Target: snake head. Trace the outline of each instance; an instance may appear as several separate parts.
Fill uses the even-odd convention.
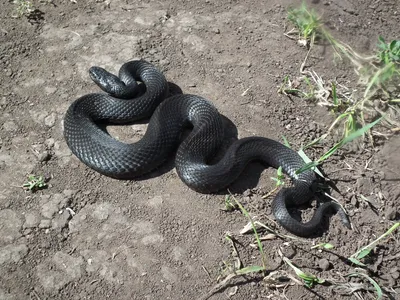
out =
[[[115,75],[100,67],[91,67],[89,70],[89,74],[91,78],[102,90],[106,92],[110,95],[118,98],[127,99],[135,97],[139,90],[138,84],[134,81],[127,85],[122,81]]]

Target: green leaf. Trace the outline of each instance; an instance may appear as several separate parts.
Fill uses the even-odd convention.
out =
[[[360,262],[357,258],[362,258],[366,256],[381,240],[389,235],[394,231],[400,226],[400,223],[396,223],[383,234],[366,246],[362,248],[348,258],[350,261],[356,264],[362,266],[366,266]]]
[[[361,128],[351,133],[336,144],[330,149],[321,157],[315,162],[317,165],[325,160],[335,153],[336,151],[344,145],[363,135],[374,126],[379,122],[381,121],[382,117],[381,117],[369,124],[368,124]]]
[[[280,165],[277,170],[278,179],[279,177],[280,179],[283,175],[282,168]]]
[[[315,275],[303,272],[302,270],[298,268],[294,265],[292,263],[288,258],[284,257],[283,259],[295,272],[298,277],[304,280],[305,284],[309,287],[311,287],[316,283],[320,284],[325,282],[326,281],[315,276]]]
[[[317,162],[309,162],[311,163],[307,163],[302,167],[295,171],[295,175],[300,174],[305,171],[310,169],[317,170],[316,167],[320,164]]]
[[[371,249],[365,249],[361,251],[360,251],[356,257],[357,259],[361,259],[367,256],[371,251]]]
[[[299,169],[295,171],[296,176],[297,175],[309,169],[311,169],[317,173],[321,178],[324,178],[323,174],[320,172],[318,168],[317,169],[318,164],[317,162],[313,162],[305,153],[302,148],[298,151],[298,153],[306,164],[304,166]]]
[[[346,144],[363,135],[374,126],[381,121],[382,117],[379,118],[373,122],[368,124],[361,128],[350,134],[343,140],[343,144]]]
[[[237,203],[236,204],[244,215],[248,218],[251,224],[257,243],[259,252],[260,252],[262,260],[264,270],[266,269],[265,256],[263,249],[263,246],[260,239],[252,217],[251,217],[247,211],[238,200],[234,197],[233,196],[233,200]]]
[[[331,84],[332,92],[332,97],[334,105],[337,106],[339,105],[339,101],[337,95],[336,85],[333,81]]]
[[[350,257],[349,259],[348,257],[348,260],[355,264],[359,266],[364,266],[362,267],[367,266],[355,258],[354,257]]]
[[[333,249],[334,247],[335,246],[329,243],[326,243],[326,245],[325,243],[323,247],[326,249]]]
[[[263,271],[265,271],[265,268],[261,266],[247,266],[249,267],[245,267],[234,272],[238,275],[243,275],[251,273],[255,273]]]
[[[284,142],[284,144],[286,147],[291,148],[291,147],[287,139],[283,134],[282,137],[282,138]]]

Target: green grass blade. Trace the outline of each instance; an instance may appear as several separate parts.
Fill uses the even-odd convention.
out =
[[[373,122],[368,124],[361,128],[351,133],[347,136],[344,138],[330,149],[320,158],[319,158],[317,162],[320,163],[327,159],[328,158],[344,145],[352,141],[357,138],[362,136],[369,130],[379,122],[381,121],[382,117],[379,118]]]
[[[315,161],[308,163],[304,165],[304,166],[299,169],[295,171],[295,174],[301,174],[301,173],[306,171],[310,169],[314,169],[320,164],[317,162],[313,162]]]
[[[363,136],[366,133],[374,126],[381,121],[382,117],[379,118],[373,122],[368,124],[357,130],[351,133],[346,137],[343,140],[343,145],[348,143],[359,137]]]
[[[344,145],[344,140],[341,140],[340,142],[335,145],[330,149],[322,156],[317,160],[317,162],[318,164],[324,161],[332,155],[339,149]]]
[[[288,258],[284,257],[283,256],[283,260],[295,271],[296,275],[304,281],[305,285],[311,288],[315,283],[319,283],[320,284],[325,282],[325,280],[323,279],[321,279],[312,274],[306,273],[301,270],[294,265],[292,263]]]
[[[286,145],[288,148],[292,148],[291,147],[287,139],[283,134],[282,137],[285,147]]]
[[[344,145],[350,142],[359,137],[363,136],[369,130],[379,122],[381,121],[382,117],[381,117],[369,124],[368,124],[361,128],[351,133],[336,144],[331,148],[322,156],[316,161],[314,162],[310,162],[306,163],[306,165],[299,169],[294,173],[299,174],[309,169],[316,169],[317,166],[328,158]],[[303,154],[299,153],[304,159]],[[319,174],[321,173],[316,172]]]
[[[262,244],[260,239],[256,228],[253,220],[247,211],[235,197],[233,197],[234,201],[235,201],[237,206],[239,207],[242,212],[250,221],[254,234],[256,238],[260,254],[261,254],[262,261],[264,270],[266,270],[265,255],[264,253]]]
[[[354,263],[359,265],[358,260],[363,258],[369,254],[372,250],[381,240],[385,238],[397,229],[400,225],[400,223],[395,223],[392,227],[379,237],[375,240],[366,246],[362,248],[352,255],[350,256],[349,260],[353,262],[355,261],[352,260],[358,261]]]
[[[295,172],[295,174],[299,174],[309,169],[313,169],[317,174],[323,178],[324,178],[323,174],[317,169],[318,163],[314,162],[307,156],[303,150],[304,149],[300,149],[298,152],[298,153],[302,158],[306,164],[301,168]]]
[[[353,263],[353,264],[363,267],[367,266],[366,265],[355,258],[354,257],[351,257],[347,259]]]
[[[265,271],[265,268],[261,266],[247,266],[249,267],[245,267],[234,272],[238,275],[243,275],[251,273],[255,273]]]
[[[361,251],[360,252],[357,256],[356,258],[359,259],[361,259],[365,257],[370,253],[372,249],[365,249]]]
[[[376,281],[371,278],[371,277],[367,275],[362,273],[357,272],[355,273],[349,274],[348,277],[363,277],[369,280],[370,282],[374,287],[377,293],[377,296],[376,300],[378,300],[382,299],[383,295],[382,289],[380,287]]]
[[[335,106],[339,106],[339,100],[337,94],[336,85],[333,81],[331,84],[332,94],[332,99]]]

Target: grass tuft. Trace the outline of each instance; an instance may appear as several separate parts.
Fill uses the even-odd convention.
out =
[[[13,2],[15,6],[14,10],[14,14],[11,16],[15,18],[20,18],[24,16],[28,17],[35,11],[35,7],[34,7],[32,2],[28,0],[14,0]]]
[[[43,176],[28,175],[28,181],[23,184],[22,187],[33,192],[44,188],[48,186],[47,185]]]
[[[360,55],[348,45],[334,38],[324,27],[320,17],[303,3],[299,8],[292,8],[288,10],[288,20],[294,25],[294,29],[284,34],[292,39],[293,32],[298,34],[298,40],[307,40],[309,48],[306,58],[300,68],[301,77],[292,80],[286,75],[278,92],[287,95],[293,95],[309,101],[314,101],[320,105],[328,107],[337,117],[326,132],[316,139],[308,144],[305,148],[316,145],[326,139],[335,129],[339,129],[340,140],[319,159],[305,166],[300,172],[318,165],[355,138],[368,136],[369,141],[374,144],[374,136],[388,136],[377,132],[373,132],[371,128],[380,122],[381,127],[390,129],[390,135],[400,130],[400,109],[398,105],[400,101],[400,40],[385,41],[383,37],[379,37],[376,53],[368,57]],[[318,36],[318,40],[327,40],[334,50],[335,56],[341,59],[345,58],[351,62],[358,77],[361,87],[353,90],[340,84],[336,81],[326,82],[316,72],[304,70],[306,61],[314,44],[314,40]]]
[[[306,46],[313,42],[321,26],[321,21],[320,17],[316,14],[314,10],[309,10],[304,2],[299,8],[290,8],[288,12],[288,16],[287,17],[289,21],[293,23],[297,30],[294,30],[290,33],[297,33],[299,38],[298,40],[301,45]]]

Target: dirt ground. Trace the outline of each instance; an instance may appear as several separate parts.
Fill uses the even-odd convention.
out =
[[[221,0],[167,0],[163,1],[99,0],[55,1],[51,4],[34,1],[37,10],[34,18],[12,18],[15,5],[11,1],[2,0],[0,15],[0,93],[0,300],[35,299],[203,299],[227,273],[226,268],[234,262],[231,243],[225,238],[228,231],[233,238],[243,266],[261,265],[261,257],[252,234],[239,234],[249,220],[238,211],[223,212],[225,195],[203,195],[190,190],[180,181],[171,164],[138,181],[119,181],[103,176],[88,168],[72,155],[63,138],[62,121],[68,106],[79,96],[99,90],[88,77],[88,69],[96,64],[116,73],[124,62],[137,58],[146,59],[161,69],[168,79],[187,93],[197,94],[212,100],[220,112],[236,126],[239,137],[257,135],[282,140],[283,134],[296,149],[325,131],[333,118],[329,111],[310,102],[278,94],[277,90],[286,75],[296,77],[307,50],[283,34],[290,26],[286,19],[288,5],[300,5],[301,1]],[[400,137],[392,136],[378,141],[375,149],[367,145],[335,155],[324,165],[324,171],[336,184],[339,192],[333,194],[348,210],[354,229],[348,231],[334,215],[316,237],[302,241],[274,238],[262,241],[268,274],[257,273],[233,279],[209,299],[377,299],[373,286],[365,277],[345,277],[357,269],[345,259],[382,234],[400,218],[400,158],[396,155],[400,146]],[[306,1],[322,15],[333,35],[363,53],[372,53],[380,34],[388,40],[399,38],[400,5],[398,0],[361,0],[321,1]],[[270,206],[271,199],[261,199],[262,195],[275,187],[271,178],[276,172],[253,164],[232,187],[237,199],[261,222],[285,234],[283,229],[274,224]],[[400,300],[399,231],[382,242],[365,261],[365,271],[384,289],[387,298]],[[354,86],[355,74],[347,62],[334,65],[331,50],[317,45],[307,65],[326,79],[336,79],[348,86]],[[310,289],[290,279],[273,284],[264,277],[269,274],[297,278],[293,270],[281,260],[280,251],[302,270],[338,284],[321,284]],[[147,126],[141,125],[110,127],[110,133],[122,140],[129,141],[141,138]],[[49,188],[33,193],[20,188],[29,174],[46,175]],[[310,246],[326,242],[334,244],[333,250],[321,251]],[[316,148],[306,153],[314,159],[329,148]],[[362,195],[371,200],[372,205],[362,199]]]

